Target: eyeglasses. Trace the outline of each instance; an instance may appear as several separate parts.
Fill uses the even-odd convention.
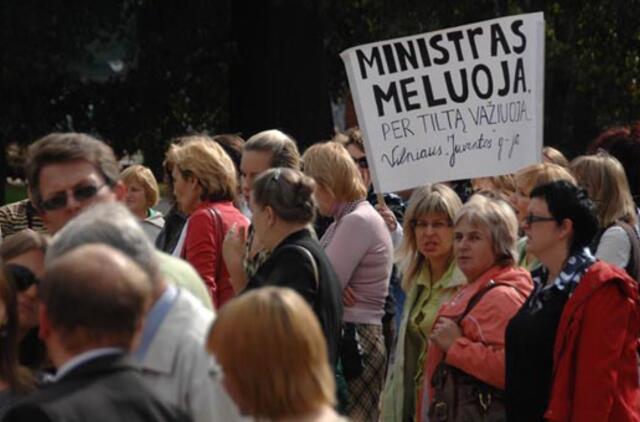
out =
[[[364,157],[357,158],[353,158],[354,161],[357,166],[362,169],[367,169],[369,168],[368,163],[366,156],[362,156]]]
[[[15,264],[7,264],[5,268],[9,276],[14,281],[16,288],[20,293],[28,289],[34,285],[38,286],[40,283],[40,281],[31,270],[21,265]]]
[[[429,226],[435,231],[442,230],[453,225],[449,222],[441,221],[437,221],[431,222],[423,220],[411,220],[410,223],[411,227],[415,230],[419,229],[426,230]]]
[[[527,225],[531,225],[538,222],[544,222],[555,221],[555,218],[551,217],[537,216],[532,214],[528,214],[525,218],[525,223],[526,221]]]
[[[101,188],[107,185],[106,183],[99,186],[88,184],[90,185],[84,185],[73,187],[72,194],[76,201],[81,202],[85,201],[95,196]],[[42,208],[46,211],[54,211],[66,207],[68,202],[68,196],[66,192],[61,192],[42,202]]]

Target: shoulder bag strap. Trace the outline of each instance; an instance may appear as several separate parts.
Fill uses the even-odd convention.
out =
[[[631,249],[628,263],[626,269],[631,276],[638,282],[640,282],[640,240],[638,237],[638,235],[633,226],[622,220],[619,220],[615,223],[619,226],[625,231],[630,241],[631,245]]]
[[[480,301],[484,295],[494,288],[501,286],[506,286],[515,289],[518,293],[526,298],[526,296],[517,288],[510,284],[504,283],[497,283],[493,280],[490,280],[486,286],[482,288],[473,295],[467,304],[463,312],[456,318],[454,320],[457,324],[461,324],[460,323]]]
[[[223,264],[223,260],[222,251],[224,239],[224,226],[222,218],[219,211],[214,207],[209,207],[208,209],[212,217],[214,223],[214,227],[216,231],[216,239],[217,243],[216,248],[216,261],[215,276],[216,284],[220,282],[221,273]]]
[[[316,289],[318,289],[320,281],[319,280],[319,272],[317,264],[311,252],[306,248],[300,245],[296,244],[289,244],[282,249],[294,249],[298,250],[311,262],[312,268],[314,275],[314,280]]]

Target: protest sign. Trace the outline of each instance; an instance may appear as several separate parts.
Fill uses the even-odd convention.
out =
[[[385,192],[407,189],[433,182],[511,173],[541,160],[543,128],[544,72],[544,22],[542,12],[496,19],[423,34],[368,44],[351,48],[342,53],[360,127],[362,131],[375,190]]]

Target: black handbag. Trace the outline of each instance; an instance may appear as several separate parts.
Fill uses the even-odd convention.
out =
[[[342,334],[340,348],[340,358],[342,366],[343,374],[346,380],[349,381],[361,375],[364,369],[364,352],[360,343],[355,323],[344,322],[342,326]]]

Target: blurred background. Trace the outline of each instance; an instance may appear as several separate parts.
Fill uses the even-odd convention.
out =
[[[580,153],[602,128],[640,119],[640,0],[580,1],[493,0],[427,1],[392,0],[122,0],[64,1],[6,0],[0,3],[0,69],[0,202],[21,199],[26,193],[21,183],[24,147],[51,131],[79,131],[91,133],[110,143],[124,164],[142,161],[159,176],[165,150],[172,137],[189,133],[237,133],[246,138],[265,128],[279,128],[295,136],[302,148],[332,136],[335,131],[356,124],[340,54],[343,49],[363,43],[419,33],[514,14],[543,11],[546,19],[545,144],[557,147],[570,156]]]

